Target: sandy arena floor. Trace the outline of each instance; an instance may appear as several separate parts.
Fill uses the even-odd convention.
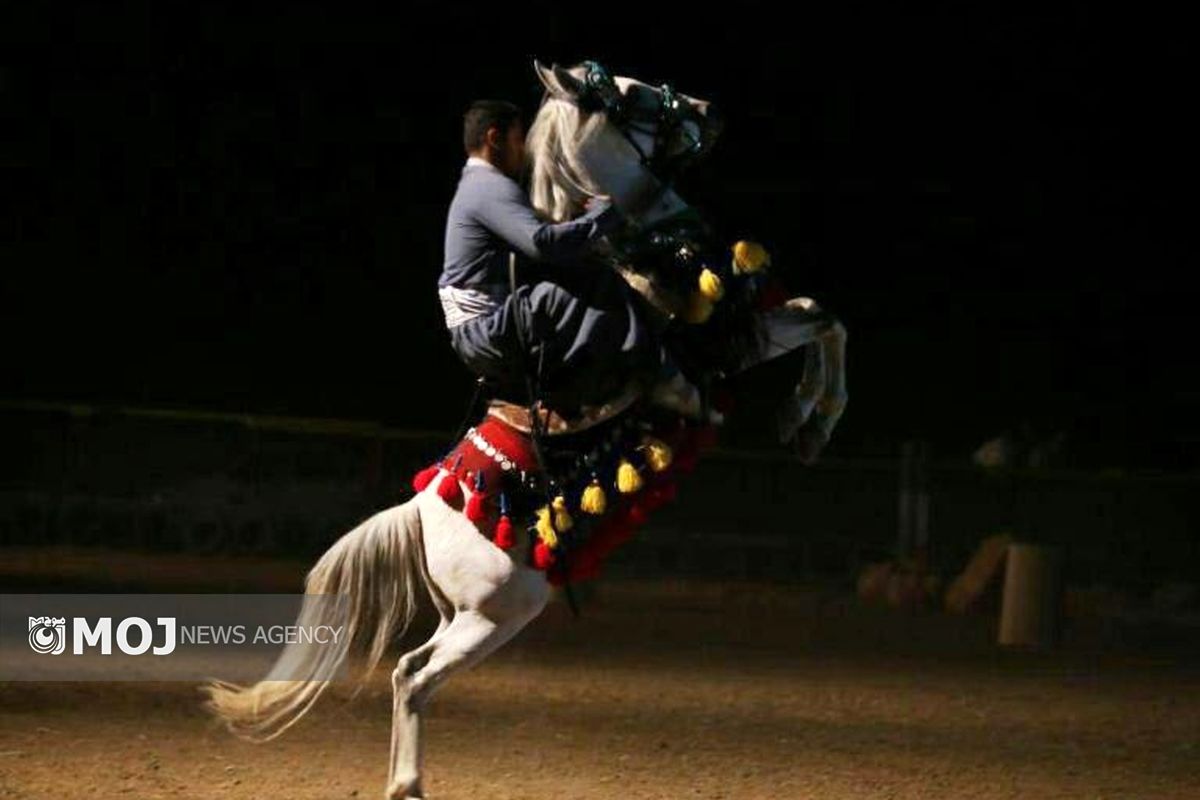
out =
[[[431,800],[490,798],[696,798],[863,800],[869,798],[1200,798],[1200,672],[1181,649],[1075,634],[1059,652],[1048,655],[997,653],[989,644],[988,620],[865,610],[843,596],[750,587],[655,592],[616,584],[602,587],[576,622],[560,603],[490,661],[450,681],[435,700],[426,727],[426,787]],[[0,684],[0,798],[287,798],[291,800],[380,797],[385,780],[390,708],[382,669],[376,682],[351,703],[335,695],[280,740],[259,746],[240,742],[204,716],[194,686],[180,684]]]

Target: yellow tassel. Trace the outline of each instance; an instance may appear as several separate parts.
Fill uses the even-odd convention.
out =
[[[653,472],[662,472],[670,467],[673,459],[673,452],[669,445],[654,437],[645,436],[642,443],[647,464]]]
[[[742,240],[735,243],[733,247],[733,269],[736,274],[750,274],[759,272],[770,266],[771,260],[770,256],[762,245],[756,242]]]
[[[582,511],[589,514],[600,515],[605,513],[607,504],[607,499],[604,491],[598,480],[593,480],[584,490],[581,497],[580,506]]]
[[[642,480],[641,476],[635,467],[628,460],[622,460],[617,471],[617,487],[620,492],[624,494],[634,493],[638,491],[642,488]]]
[[[700,293],[705,296],[708,300],[715,302],[720,300],[724,295],[724,289],[723,282],[719,275],[707,268],[704,268],[699,277],[698,284]]]
[[[536,529],[540,539],[552,548],[557,546],[557,536],[551,523],[550,514],[550,509],[544,505],[537,512],[537,518]]]
[[[554,521],[556,529],[560,532],[564,532],[569,530],[573,527],[574,522],[568,510],[565,498],[561,494],[552,500],[552,505],[554,512]]]
[[[684,318],[688,323],[695,324],[701,324],[707,321],[715,308],[713,302],[700,292],[696,291],[691,296],[687,306],[683,314]]]

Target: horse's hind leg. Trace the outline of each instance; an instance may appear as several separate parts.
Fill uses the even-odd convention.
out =
[[[435,631],[426,642],[401,656],[392,675],[393,699],[393,723],[391,740],[388,797],[409,798],[422,796],[419,774],[419,765],[421,760],[419,715],[408,703],[408,683],[412,675],[426,664],[437,642],[449,628],[455,614],[453,604],[441,592],[426,573],[426,586],[439,615],[439,622]]]
[[[495,619],[476,609],[460,610],[443,631],[421,647],[404,656],[393,675],[394,709],[391,773],[387,795],[388,800],[406,800],[423,797],[419,771],[421,750],[420,715],[435,689],[454,671],[474,665],[508,641],[542,610],[547,599],[546,594],[530,596],[528,603],[516,608],[506,608],[507,616]]]
[[[420,722],[418,712],[410,706],[408,686],[411,676],[426,664],[438,640],[449,627],[452,619],[443,615],[436,633],[425,643],[402,656],[392,674],[393,700],[393,721],[390,756],[388,799],[404,800],[422,797],[419,770],[421,755]]]
[[[439,623],[428,641],[402,656],[392,674],[393,698],[393,724],[390,750],[389,783],[388,797],[421,797],[419,766],[421,760],[419,718],[416,712],[410,709],[407,699],[407,686],[410,677],[426,663],[436,643],[449,627],[455,615],[454,604],[443,593],[429,575],[427,565],[423,562],[421,566],[425,585],[439,616]]]
[[[459,613],[434,647],[426,664],[412,675],[409,685],[410,704],[419,711],[426,705],[436,689],[455,671],[473,666],[507,642],[542,610],[544,601],[510,617],[496,620],[477,610],[466,610]]]

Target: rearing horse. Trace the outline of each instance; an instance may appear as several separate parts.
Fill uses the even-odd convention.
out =
[[[289,645],[267,678],[246,688],[218,682],[208,685],[209,706],[238,735],[261,740],[273,738],[301,719],[326,688],[336,668],[361,655],[364,677],[370,673],[413,619],[419,587],[429,595],[441,618],[429,640],[402,655],[392,673],[393,721],[387,799],[421,798],[421,715],[434,691],[454,672],[478,663],[514,636],[546,606],[553,583],[592,576],[601,558],[672,494],[672,477],[693,462],[704,432],[680,421],[648,421],[637,398],[616,398],[583,420],[566,421],[496,404],[447,458],[419,473],[414,498],[371,517],[338,539],[306,576],[306,595],[341,595],[347,633],[317,657]],[[548,93],[529,132],[533,203],[548,218],[565,219],[577,213],[589,195],[610,195],[646,236],[670,243],[674,258],[693,247],[688,207],[671,186],[673,175],[710,147],[719,129],[713,108],[705,101],[626,78],[609,78],[599,66],[591,62],[568,69],[535,67]],[[750,334],[737,350],[720,349],[726,374],[746,369],[807,345],[802,375],[780,411],[778,430],[782,441],[805,436],[810,458],[827,440],[846,402],[842,371],[845,329],[809,299],[795,298],[745,316]],[[648,300],[664,331],[679,317],[696,323],[678,343],[704,342],[708,305],[700,315],[660,271],[640,269],[639,244],[615,243],[606,257]],[[297,623],[305,626],[337,622],[329,605],[305,604]],[[520,494],[537,481],[551,488],[540,508],[522,506]],[[547,465],[528,432],[539,421],[556,475],[547,484]],[[764,266],[754,248],[734,255],[733,272],[750,272]],[[569,547],[572,527],[588,531],[579,546]],[[571,515],[589,518],[577,526]],[[709,276],[706,290],[719,288]]]

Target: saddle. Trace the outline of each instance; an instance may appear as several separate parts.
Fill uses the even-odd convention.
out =
[[[597,406],[584,406],[578,416],[566,417],[553,409],[544,407],[540,401],[533,408],[537,415],[539,431],[544,435],[557,436],[581,433],[609,421],[626,412],[642,397],[643,391],[637,383],[631,381],[618,395]],[[487,415],[503,422],[514,429],[528,436],[533,430],[530,408],[500,399],[493,399],[488,404]]]

